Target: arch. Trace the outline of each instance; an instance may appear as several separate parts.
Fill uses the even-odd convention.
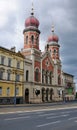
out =
[[[44,83],[44,73],[45,73],[43,68],[42,73],[42,83]]]
[[[39,42],[39,38],[37,36],[36,40],[37,46]]]
[[[58,79],[58,85],[62,84],[61,83],[61,79],[59,74]]]
[[[26,36],[26,44],[28,44],[28,36]]]
[[[32,34],[31,39],[32,44],[34,44],[34,36]]]
[[[29,89],[27,87],[25,90],[25,103],[29,103]]]
[[[48,69],[46,72],[46,84],[48,84]]]
[[[42,88],[42,102],[46,101],[45,100],[45,88]]]
[[[46,91],[46,101],[48,101],[48,100],[49,88],[47,88]]]
[[[50,72],[50,84],[52,84],[52,72]]]
[[[52,101],[53,89],[51,87],[50,92],[50,100]]]

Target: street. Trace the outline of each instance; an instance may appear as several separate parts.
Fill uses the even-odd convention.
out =
[[[68,106],[64,108],[64,106],[62,107],[58,106],[60,107],[54,106],[55,107],[54,109],[50,107],[48,108],[43,109],[41,108],[39,109],[26,111],[25,109],[22,109],[22,111],[16,111],[18,110],[11,112],[13,111],[9,112],[9,111],[4,113],[0,113],[0,130],[44,130],[42,129],[47,130],[77,130],[77,110],[76,106],[70,107],[68,107]]]

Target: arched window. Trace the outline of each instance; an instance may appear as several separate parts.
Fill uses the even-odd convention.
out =
[[[26,36],[26,44],[28,44],[28,36]]]
[[[36,43],[38,46],[39,41],[38,36],[36,39]]]
[[[42,83],[44,83],[44,70],[42,70]]]
[[[46,71],[46,84],[48,84],[48,71]]]
[[[52,72],[50,72],[50,84],[52,84]]]
[[[59,74],[58,79],[58,85],[62,84],[61,83],[61,79]]]
[[[56,49],[54,49],[54,54],[56,54]]]
[[[34,43],[34,36],[32,34],[31,39],[33,45]]]
[[[29,71],[27,69],[26,71],[26,81],[28,82],[29,75]]]
[[[39,79],[39,69],[36,69],[35,74],[35,81],[37,81],[38,83]]]
[[[50,48],[50,52],[51,54],[51,50]]]

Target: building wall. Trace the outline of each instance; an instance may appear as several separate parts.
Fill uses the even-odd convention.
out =
[[[17,102],[20,103],[18,102],[22,102],[24,101],[19,101],[23,99],[23,84],[24,76],[23,78],[24,72],[24,60],[23,55],[22,57],[19,53],[13,52],[10,50],[8,50],[4,48],[0,48],[0,89],[2,89],[0,93],[0,104],[14,103],[15,93],[16,91]],[[4,62],[2,65],[1,61],[1,57],[4,57]],[[19,76],[18,82],[16,79],[16,75],[20,75]],[[11,61],[9,65],[8,64],[8,60],[10,57]],[[17,68],[17,65],[18,61],[20,65]],[[3,72],[3,76],[1,78],[1,72]],[[8,77],[8,73],[10,74]]]
[[[64,92],[64,96],[66,101],[70,100],[74,100],[75,98],[75,86],[74,79],[73,75],[71,75],[67,73],[64,73],[63,71],[63,80]]]

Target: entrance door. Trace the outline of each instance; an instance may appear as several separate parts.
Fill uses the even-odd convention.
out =
[[[28,87],[25,91],[25,103],[29,103],[29,90]]]
[[[50,100],[52,101],[53,89],[51,89],[50,92]]]
[[[48,101],[48,97],[49,89],[47,87],[46,92],[46,101]]]
[[[46,89],[42,88],[42,100],[44,103],[45,99],[45,90]]]

